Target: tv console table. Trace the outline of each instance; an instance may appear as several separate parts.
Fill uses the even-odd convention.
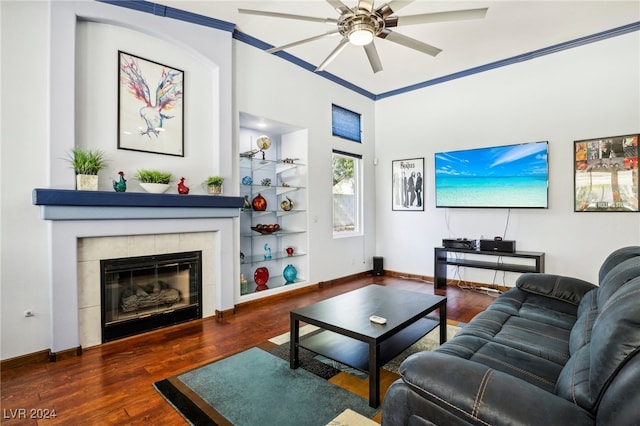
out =
[[[544,273],[544,261],[545,253],[541,252],[531,252],[521,251],[511,252],[485,251],[469,249],[436,247],[434,255],[434,289],[445,287],[447,282],[447,266],[450,265],[483,269],[524,273]],[[469,259],[463,259],[455,257],[449,257],[449,253],[459,253],[484,256],[531,259],[535,261],[535,265],[529,265],[513,263],[504,263],[496,261]]]

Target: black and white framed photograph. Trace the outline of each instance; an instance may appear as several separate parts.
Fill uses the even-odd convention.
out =
[[[424,211],[423,193],[424,185],[424,158],[413,158],[415,159],[396,160],[392,161],[392,210],[397,211]]]
[[[119,51],[118,132],[118,148],[123,149],[178,156],[184,156],[184,134],[183,87],[184,71],[175,68]]]

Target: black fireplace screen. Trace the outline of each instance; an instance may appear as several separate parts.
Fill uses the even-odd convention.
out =
[[[105,342],[202,317],[201,304],[202,276],[201,251],[187,252],[101,260],[102,302],[102,341]]]

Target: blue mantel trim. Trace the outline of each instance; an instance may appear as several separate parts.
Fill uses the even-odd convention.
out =
[[[244,198],[235,196],[199,195],[160,194],[124,192],[126,193],[99,191],[83,191],[56,189],[41,189],[35,188],[32,193],[33,204],[38,205],[113,207],[150,207],[227,208],[243,208]]]
[[[199,195],[161,194],[139,193],[124,193],[100,191],[84,191],[53,189],[34,189],[32,195],[33,204],[41,206],[43,220],[115,220],[138,219],[176,219],[230,217],[239,217],[239,209],[244,205],[244,198],[235,196]]]

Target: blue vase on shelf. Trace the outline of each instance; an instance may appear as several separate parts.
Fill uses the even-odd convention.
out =
[[[295,280],[297,276],[297,271],[295,267],[290,264],[285,267],[283,271],[283,275],[287,283],[287,284],[295,282]]]

